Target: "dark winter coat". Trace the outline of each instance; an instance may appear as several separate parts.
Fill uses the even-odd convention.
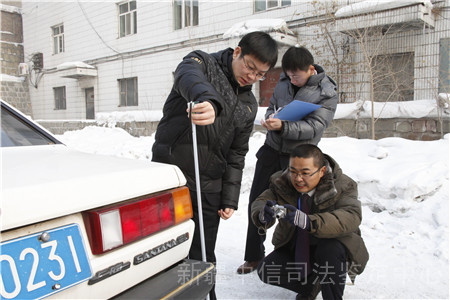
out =
[[[175,164],[182,170],[187,179],[187,185],[192,190],[196,190],[191,122],[188,118],[186,111],[188,101],[209,101],[214,107],[216,111],[216,118],[214,124],[203,126],[196,126],[200,173],[201,191],[207,193],[222,193],[221,206],[237,209],[245,157],[248,150],[248,141],[253,128],[253,124],[257,111],[257,103],[250,86],[240,87],[234,76],[232,69],[232,61],[233,49],[229,48],[211,55],[201,51],[195,51],[188,54],[179,65],[176,70],[173,88],[165,103],[163,110],[163,117],[158,126],[152,151],[154,161]]]
[[[321,105],[321,107],[307,116],[303,119],[299,121],[283,121],[283,127],[281,131],[268,131],[265,142],[267,145],[281,153],[289,153],[297,146],[301,144],[318,144],[325,130],[331,123],[337,106],[338,98],[335,82],[325,74],[323,68],[318,65],[313,65],[318,73],[310,77],[306,84],[295,93],[295,88],[288,77],[282,72],[270,101],[265,117],[267,118],[279,108],[285,106],[294,100],[298,100]]]
[[[349,177],[344,174],[338,164],[331,157],[325,155],[328,162],[327,171],[320,181],[316,188],[310,208],[309,218],[311,227],[310,231],[311,243],[320,239],[334,238],[341,242],[347,250],[350,267],[348,272],[352,280],[357,275],[363,272],[369,257],[366,247],[360,233],[359,226],[362,219],[361,204],[357,197],[357,184]],[[285,170],[275,173],[271,178],[270,188],[261,194],[252,205],[251,212],[253,223],[260,228],[265,228],[274,225],[275,221],[267,225],[260,224],[259,213],[264,207],[267,200],[275,201],[280,205],[288,204],[298,207],[299,192],[291,185],[289,173]],[[296,227],[282,218],[274,231],[272,242],[277,249],[289,243],[294,237]]]

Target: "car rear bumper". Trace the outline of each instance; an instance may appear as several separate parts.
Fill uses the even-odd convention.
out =
[[[110,299],[204,299],[215,283],[215,268],[214,264],[195,260],[185,259],[162,272],[150,278]]]

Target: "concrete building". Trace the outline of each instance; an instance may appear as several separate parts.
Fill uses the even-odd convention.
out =
[[[172,86],[174,70],[184,55],[195,49],[213,52],[228,47],[235,47],[243,33],[256,29],[268,31],[280,44],[280,58],[289,45],[298,44],[310,49],[316,60],[338,83],[340,102],[430,100],[448,106],[449,85],[450,0],[426,0],[382,1],[338,0],[315,1],[283,0],[222,1],[174,0],[153,1],[137,0],[96,2],[88,1],[12,1],[1,0],[1,70],[0,75],[1,97],[47,126],[51,131],[58,133],[83,127],[94,122],[99,113],[160,110]],[[375,127],[374,120],[360,118],[334,121],[325,136],[347,135],[362,138],[371,137],[375,128],[377,137],[397,136],[415,139],[437,139],[450,130],[448,113],[441,107],[436,117],[418,119],[406,117],[378,120]],[[254,85],[254,91],[261,106],[266,106],[281,72],[279,59],[277,67],[268,74],[267,79]],[[151,134],[156,124],[136,124],[120,124],[134,135]]]
[[[224,33],[239,22],[258,19],[283,19],[295,37],[295,42],[310,49],[317,60],[339,84],[341,102],[352,102],[356,100],[370,100],[373,94],[376,101],[435,99],[439,92],[448,92],[450,21],[450,1],[398,1],[395,6],[370,8],[368,12],[364,11],[364,1],[325,1],[320,2],[287,0],[269,1],[208,1],[186,0],[162,1],[133,1],[116,2],[65,1],[51,2],[22,2],[24,30],[25,60],[29,67],[30,89],[34,117],[38,119],[94,119],[97,112],[161,109],[172,85],[173,71],[184,55],[195,49],[213,52],[229,46],[234,48],[239,38],[224,37]],[[279,68],[271,72],[267,80],[255,85],[254,90],[262,105],[267,102],[280,73]],[[402,78],[394,87],[392,78]],[[287,37],[291,41],[293,37],[282,33],[280,39]],[[364,48],[376,48],[368,54]],[[370,75],[381,77],[369,79]],[[281,48],[280,57],[285,51]]]

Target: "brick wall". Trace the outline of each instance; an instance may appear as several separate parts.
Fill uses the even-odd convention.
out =
[[[32,116],[32,109],[29,94],[28,81],[20,82],[4,81],[0,81],[1,98],[9,104],[20,110],[22,112],[27,115]]]
[[[26,114],[32,116],[32,110],[29,92],[27,77],[19,77],[18,69],[19,63],[24,63],[23,33],[22,24],[22,17],[20,13],[3,10],[1,12],[0,55],[0,73],[6,75],[14,77],[8,78],[4,77],[0,82],[0,96],[2,99]],[[1,1],[2,4],[12,6],[19,5],[19,3],[8,1]]]
[[[378,139],[389,137],[399,137],[414,140],[435,140],[439,139],[445,134],[450,132],[450,119],[446,118],[441,121],[436,119],[426,118],[417,119],[409,118],[398,118],[396,119],[379,119],[375,125],[375,137]],[[325,132],[324,137],[331,137],[348,136],[363,139],[371,139],[371,119],[348,120],[344,119],[340,119],[338,120],[334,120],[329,128]]]

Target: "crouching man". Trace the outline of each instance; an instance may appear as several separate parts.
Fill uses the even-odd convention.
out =
[[[353,281],[364,269],[369,257],[359,229],[362,217],[361,204],[357,197],[357,183],[343,173],[337,162],[324,153],[316,145],[304,144],[297,147],[291,152],[288,169],[275,173],[271,178],[269,188],[260,195],[252,205],[251,213],[253,222],[263,234],[278,218],[278,224],[273,235],[274,251],[264,258],[258,267],[258,275],[263,282],[285,288],[298,293],[297,299],[314,299],[321,290],[323,299],[342,299],[347,273]]]

